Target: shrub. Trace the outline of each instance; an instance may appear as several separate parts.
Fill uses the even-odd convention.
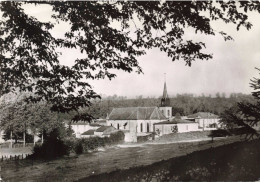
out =
[[[82,154],[83,152],[83,147],[82,142],[78,141],[77,141],[74,147],[74,150],[76,154]]]
[[[68,155],[70,151],[70,146],[63,141],[63,140],[59,138],[59,134],[58,130],[54,129],[46,138],[43,144],[41,145],[36,145],[33,149],[33,153],[31,156],[32,158],[51,159],[59,157],[64,155]]]
[[[120,142],[124,141],[124,133],[121,131],[114,133],[109,136],[111,137],[106,137],[102,138],[98,137],[85,138],[77,139],[76,143],[75,141],[74,149],[75,153],[80,154],[84,152],[90,151],[92,150],[96,150],[100,147],[104,147],[108,145],[120,143]]]
[[[145,136],[138,136],[137,138],[137,142],[145,142],[151,140],[153,140],[156,134],[155,132],[154,132],[150,134]]]

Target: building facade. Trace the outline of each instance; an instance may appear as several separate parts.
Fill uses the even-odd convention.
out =
[[[220,117],[217,115],[207,112],[200,112],[187,116],[187,120],[192,120],[198,123],[199,129],[208,130],[213,130],[217,129],[221,127],[220,121]]]
[[[127,107],[125,108],[114,108],[109,115],[108,118],[107,122],[108,126],[112,126],[119,130],[127,131],[131,132],[140,133],[147,133],[154,132],[154,123],[156,123],[167,119],[162,113],[159,109],[158,107]]]
[[[159,122],[154,124],[156,134],[160,136],[173,133],[182,133],[195,131],[199,131],[198,125],[199,124],[194,122],[180,119],[172,119],[174,120]]]

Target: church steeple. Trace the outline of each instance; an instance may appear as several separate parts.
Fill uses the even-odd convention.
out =
[[[168,98],[167,89],[166,83],[165,72],[164,75],[164,86],[163,95],[161,100],[161,104],[160,107],[163,107],[170,106],[170,99]]]

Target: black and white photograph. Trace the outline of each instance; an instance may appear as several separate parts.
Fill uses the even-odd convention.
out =
[[[199,1],[174,1],[159,0],[147,1],[109,0],[87,1],[0,1],[0,182],[154,182],[191,181],[260,181],[260,1]]]

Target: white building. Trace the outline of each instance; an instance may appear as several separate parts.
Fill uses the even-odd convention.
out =
[[[164,121],[157,123],[154,124],[155,130],[156,133],[161,136],[166,134],[175,133],[182,133],[194,131],[199,131],[198,125],[199,124],[194,122],[180,119],[175,119],[168,121]]]
[[[109,115],[107,121],[108,126],[112,126],[119,130],[127,131],[137,133],[147,133],[154,132],[154,123],[158,123],[158,122],[166,120],[166,118],[159,109],[158,107],[127,107],[125,108],[113,108],[113,109]]]
[[[94,136],[103,137],[108,137],[111,136],[109,135],[118,131],[117,129],[111,126],[102,126],[100,127],[96,130],[94,132]]]
[[[220,119],[219,116],[208,112],[200,112],[187,116],[187,120],[195,121],[199,125],[199,129],[208,130],[214,130],[221,127],[220,123]]]
[[[70,123],[71,127],[73,130],[76,136],[76,138],[81,138],[81,134],[89,130],[94,130],[98,129],[101,125],[100,125],[96,123],[91,123],[83,121],[79,121],[77,122],[72,122]]]

